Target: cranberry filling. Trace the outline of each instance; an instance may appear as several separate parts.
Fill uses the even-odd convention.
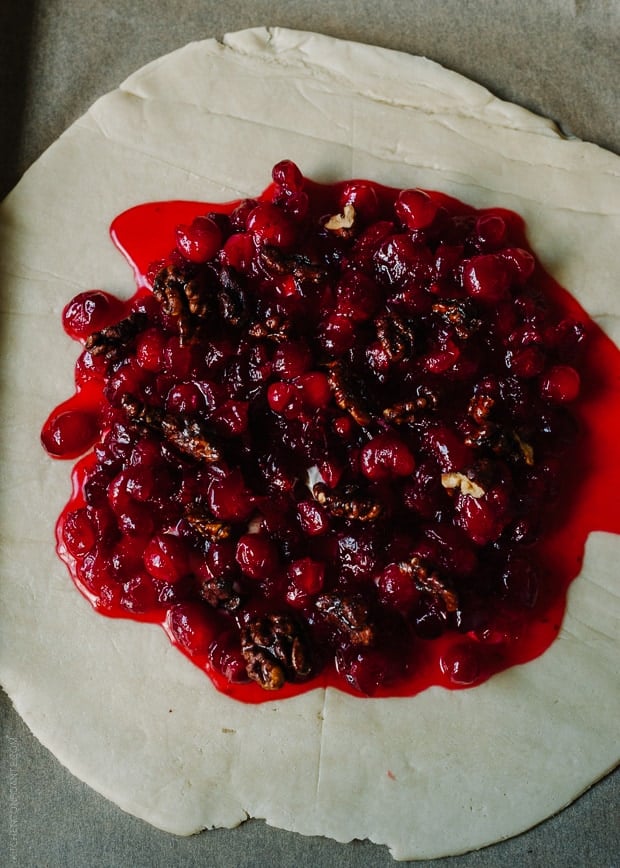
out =
[[[112,236],[134,268],[140,289],[126,304],[100,291],[79,294],[64,310],[63,327],[85,346],[76,366],[76,394],[52,413],[41,432],[44,446],[53,457],[76,458],[74,492],[57,525],[58,550],[83,594],[104,614],[160,623],[177,646],[207,673],[219,689],[247,702],[289,696],[322,684],[367,696],[412,695],[433,684],[462,689],[543,652],[559,631],[567,587],[580,569],[586,535],[594,528],[620,532],[613,508],[619,465],[613,431],[618,395],[618,351],[565,291],[549,280],[526,245],[521,219],[507,210],[476,210],[436,192],[401,191],[358,180],[327,186],[311,182],[288,160],[273,169],[273,183],[260,198],[225,205],[170,201],[131,209],[113,223]]]

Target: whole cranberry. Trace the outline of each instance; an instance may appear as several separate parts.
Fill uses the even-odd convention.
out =
[[[511,279],[511,271],[505,260],[494,254],[484,254],[470,258],[463,267],[463,286],[466,292],[473,298],[489,303],[497,303],[507,297]]]
[[[279,559],[277,550],[273,542],[263,534],[257,533],[242,535],[237,544],[236,559],[243,573],[251,578],[260,580],[270,578],[277,572],[279,565]]]
[[[247,228],[259,244],[283,248],[289,248],[294,244],[297,234],[297,229],[295,225],[283,210],[273,203],[261,202],[253,209],[248,217]]]
[[[415,460],[409,448],[401,438],[389,431],[376,436],[362,448],[360,456],[360,466],[363,473],[370,479],[376,481],[402,476],[409,476],[415,468]]]
[[[84,340],[94,333],[110,325],[122,315],[122,303],[111,295],[100,290],[90,290],[78,294],[65,306],[62,316],[63,325],[68,335],[75,339]]]
[[[215,635],[215,621],[207,606],[199,603],[187,603],[174,604],[168,611],[165,623],[165,627],[173,642],[192,655],[200,655],[207,654]]]
[[[202,216],[195,219],[190,226],[182,225],[176,228],[176,242],[177,248],[184,258],[193,263],[203,263],[212,259],[219,250],[222,242],[222,233],[215,220],[206,216]]]
[[[51,457],[68,459],[77,457],[84,453],[95,441],[98,435],[98,425],[97,418],[93,413],[85,411],[66,409],[52,414],[45,423],[41,436],[43,446]]]
[[[438,206],[426,192],[420,189],[408,189],[400,191],[395,204],[395,211],[399,219],[408,229],[417,230],[428,228],[433,222],[437,214]]]
[[[153,578],[171,583],[177,582],[189,571],[189,552],[183,540],[177,536],[163,533],[153,536],[144,550],[143,558],[146,569]]]

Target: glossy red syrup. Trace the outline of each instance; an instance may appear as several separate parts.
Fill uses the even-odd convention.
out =
[[[199,667],[205,671],[218,689],[243,702],[258,702],[289,697],[313,688],[331,686],[355,695],[411,696],[433,685],[456,689],[479,684],[500,670],[534,659],[548,648],[560,629],[569,585],[581,570],[586,539],[591,531],[620,532],[617,493],[620,488],[620,451],[617,434],[620,423],[620,353],[581,306],[537,264],[528,282],[534,295],[543,295],[556,313],[555,322],[583,323],[587,338],[579,341],[579,397],[569,403],[576,430],[568,446],[558,450],[561,470],[553,470],[555,497],[549,499],[543,538],[530,541],[528,528],[516,530],[517,518],[514,514],[489,542],[472,544],[466,539],[465,554],[481,558],[489,574],[496,557],[502,570],[506,565],[494,551],[509,534],[525,539],[510,543],[511,557],[538,564],[534,591],[528,600],[527,572],[515,605],[509,592],[499,595],[495,578],[487,612],[478,600],[458,616],[442,609],[442,602],[425,592],[412,591],[397,568],[395,576],[405,589],[391,591],[389,566],[411,554],[411,542],[374,565],[375,579],[362,585],[376,603],[376,587],[389,588],[378,593],[399,599],[388,603],[382,644],[359,648],[344,638],[334,654],[334,640],[317,675],[270,691],[244,676],[245,661],[235,643],[239,625],[229,612],[212,608],[192,626],[192,616],[207,605],[196,595],[194,573],[198,569],[195,552],[171,582],[144,580],[144,568],[135,566],[132,583],[109,582],[102,593],[84,576],[85,552],[106,529],[87,526],[72,552],[67,546],[66,522],[85,504],[84,485],[98,461],[92,447],[109,424],[108,400],[104,392],[103,375],[82,376],[85,363],[102,371],[102,361],[82,356],[76,371],[77,393],[53,411],[42,431],[43,446],[55,457],[74,458],[86,452],[73,471],[73,494],[57,524],[58,551],[79,589],[102,614],[162,624],[173,642]],[[178,201],[143,204],[120,215],[111,226],[112,239],[134,270],[138,293],[125,304],[109,298],[109,308],[95,324],[98,330],[126,317],[143,302],[149,305],[155,264],[178,260],[179,245],[175,246],[178,229],[207,214],[232,215],[245,207],[252,217],[237,217],[241,227],[227,233],[237,241],[252,233],[255,250],[265,243],[287,250],[289,224],[281,226],[269,210],[285,190],[289,209],[299,224],[306,218],[300,188],[311,200],[310,216],[337,214],[348,195],[370,232],[390,215],[398,235],[422,245],[444,213],[478,227],[480,255],[496,249],[494,235],[508,225],[512,248],[527,249],[523,224],[517,215],[501,209],[475,210],[440,193],[416,191],[398,198],[398,191],[361,181],[323,187],[297,177],[287,163],[272,186],[249,206]],[[296,559],[299,580],[312,600],[319,594],[334,546],[350,531],[374,534],[373,525],[340,524],[332,515],[331,526],[339,529],[326,534],[315,524]],[[376,469],[379,458],[366,447],[355,447],[368,465],[372,488],[392,481],[399,491],[435,442],[425,428],[391,457],[388,470]],[[288,384],[306,375],[304,356],[291,350],[286,357],[272,352],[270,377],[264,387],[273,414],[286,404]],[[570,398],[574,368],[557,361],[551,368],[539,364],[537,342],[521,344],[528,351],[512,364],[537,371],[525,378],[550,394],[563,389]],[[479,289],[490,294],[485,303],[502,307],[505,291],[483,272],[487,262],[478,262],[478,274],[465,264],[463,281],[474,299]],[[350,321],[367,321],[366,314],[345,301],[336,317],[336,340],[348,341]],[[427,351],[428,383],[441,368],[452,370],[450,337],[439,348]],[[144,521],[147,529],[128,538],[138,538],[136,564],[146,557],[144,540],[154,533],[141,508],[148,495],[137,492],[131,504],[139,503],[130,521]],[[345,587],[349,593],[363,567],[363,543],[346,556],[349,564]],[[251,611],[264,612],[270,608],[297,614],[301,609],[288,599],[275,604],[265,589]],[[393,252],[374,256],[384,270],[388,287],[401,286]],[[294,312],[295,285],[277,277],[278,305]],[[356,423],[347,412],[334,412],[334,426],[345,439]],[[319,375],[307,386],[310,401],[322,406],[325,383]],[[197,238],[183,236],[184,252],[213,242],[199,233]],[[412,510],[411,522],[423,529],[435,524],[436,514],[430,517]],[[459,556],[459,539],[441,542],[451,559]],[[402,635],[391,648],[390,618],[398,622]],[[329,489],[338,487],[328,474],[341,472],[332,466],[321,469]],[[315,614],[308,617],[319,637],[327,630]],[[543,480],[530,496],[545,499],[549,496]],[[432,550],[435,531],[425,531],[424,544]],[[348,256],[351,244],[346,238],[335,245]],[[244,269],[244,260],[235,247],[235,263]],[[401,442],[401,427],[386,435]],[[436,449],[450,452],[450,443],[442,441]],[[88,322],[81,333],[71,335],[82,340],[88,330]],[[264,581],[256,564],[254,581]],[[437,256],[437,241],[427,241]],[[238,521],[240,535],[248,518]],[[474,522],[467,532],[476,534],[478,526]],[[409,604],[406,594],[413,594],[417,602]],[[253,581],[243,578],[246,593]],[[259,202],[269,207],[252,212]]]

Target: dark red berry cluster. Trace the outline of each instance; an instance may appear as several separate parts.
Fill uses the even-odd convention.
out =
[[[273,169],[273,184],[264,195],[177,227],[175,248],[151,269],[152,292],[143,291],[126,307],[102,292],[82,293],[64,310],[65,329],[86,344],[76,368],[78,395],[51,416],[43,431],[43,443],[53,456],[75,457],[94,444],[94,453],[81,463],[79,491],[60,520],[61,549],[79,583],[100,610],[163,621],[173,640],[219,681],[253,681],[270,690],[333,670],[352,689],[368,694],[407,678],[431,640],[455,636],[435,664],[455,684],[475,683],[487,674],[486,649],[514,640],[538,599],[542,578],[534,552],[562,479],[560,459],[576,435],[567,405],[580,391],[576,365],[585,334],[582,324],[559,313],[538,289],[535,258],[525,246],[519,220],[507,211],[476,211],[446,197],[416,189],[396,191],[363,180],[322,187],[307,180],[292,162],[284,160]]]

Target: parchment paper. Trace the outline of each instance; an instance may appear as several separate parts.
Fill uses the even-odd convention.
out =
[[[425,55],[482,83],[496,94],[554,119],[564,131],[620,153],[616,50],[620,33],[620,5],[613,0],[528,2],[509,0],[333,0],[329,2],[206,2],[202,0],[157,4],[143,0],[109,0],[104,4],[79,0],[42,0],[38,3],[5,3],[0,5],[0,196],[4,195],[48,145],[99,96],[113,88],[140,65],[189,41],[265,24],[309,30]],[[188,839],[176,839],[128,816],[69,775],[32,736],[0,692],[0,863],[9,866],[124,866],[205,865],[232,868],[268,866],[394,866],[387,850],[361,841],[343,846],[325,839],[303,838],[252,821],[235,830],[218,830]],[[433,862],[432,866],[612,866],[620,851],[617,816],[620,775],[616,773],[600,783],[568,809],[525,835],[477,853]]]

